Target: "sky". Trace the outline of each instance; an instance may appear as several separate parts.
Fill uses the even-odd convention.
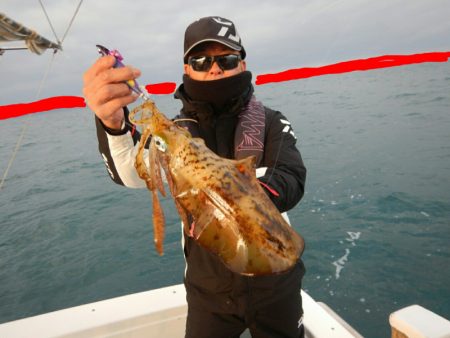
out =
[[[94,63],[98,56],[95,45],[101,44],[111,49],[118,49],[125,58],[124,62],[140,69],[142,74],[139,82],[143,85],[162,82],[181,82],[184,30],[190,23],[204,16],[220,16],[230,19],[235,23],[247,53],[247,69],[253,72],[253,80],[260,74],[273,73],[294,68],[321,66],[338,62],[390,54],[409,54],[440,51],[450,51],[450,0],[251,0],[203,1],[168,0],[164,1],[138,0],[84,0],[72,26],[63,42],[63,51],[54,55],[50,50],[39,56],[26,51],[7,51],[0,58],[0,77],[2,81],[2,89],[0,93],[0,105],[30,102],[43,98],[65,95],[82,96],[82,74]],[[0,11],[51,40],[56,40],[38,0],[1,0]],[[59,38],[63,36],[80,0],[41,0]]]

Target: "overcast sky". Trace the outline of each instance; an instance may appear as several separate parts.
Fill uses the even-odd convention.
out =
[[[250,0],[197,1],[173,0],[160,1],[142,0],[127,1],[123,0],[84,0],[73,25],[63,43],[64,51],[56,54],[42,91],[38,98],[63,95],[81,96],[82,74],[98,57],[95,45],[102,44],[112,49],[118,49],[125,56],[125,62],[142,69],[141,84],[170,81],[180,83],[181,78],[184,30],[189,23],[203,16],[218,15],[234,20],[247,52],[247,65],[254,75],[277,72],[287,69],[322,65],[349,60],[389,54],[406,54],[450,50],[450,0],[280,0],[276,1]],[[0,93],[0,105],[34,101],[42,79],[53,55],[50,50],[39,56],[26,51],[7,51],[0,59],[0,77],[2,81],[2,89]],[[0,11],[51,40],[56,40],[38,0],[1,0]],[[79,0],[42,0],[59,38],[61,39],[75,10]]]

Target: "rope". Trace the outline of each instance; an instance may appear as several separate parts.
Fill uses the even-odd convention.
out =
[[[39,0],[39,2],[43,10],[49,24],[58,43],[58,44],[62,44],[61,43],[59,39],[51,22],[46,10],[45,9],[45,8],[41,0]]]
[[[84,0],[80,0],[78,5],[76,9],[68,26],[65,32],[61,41],[61,43],[62,43],[67,35],[67,34],[73,23],[76,16],[83,1]]]

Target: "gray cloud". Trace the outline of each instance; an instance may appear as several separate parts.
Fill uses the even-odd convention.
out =
[[[220,2],[202,1],[162,1],[156,2],[137,0],[132,2],[116,0],[104,1],[84,1],[72,28],[64,42],[64,52],[56,54],[48,77],[40,97],[63,95],[81,95],[82,74],[97,58],[95,44],[100,43],[112,48],[117,48],[125,55],[126,62],[142,69],[141,84],[169,81],[180,82],[182,69],[182,45],[185,26],[199,17],[210,15],[220,15],[234,20],[248,52],[248,68],[257,74],[281,71],[285,69],[320,65],[353,59],[388,54],[403,54],[444,50],[449,50],[450,22],[447,17],[450,12],[450,2],[446,0],[423,1],[385,0],[339,0],[335,1],[315,0],[289,1],[233,0]],[[0,96],[0,105],[34,100],[42,78],[52,57],[48,50],[43,56],[37,56],[27,52],[7,52],[0,58],[0,74],[3,84]],[[22,0],[3,0],[1,11],[52,40],[54,36],[38,3]],[[60,39],[79,1],[77,0],[43,1]]]

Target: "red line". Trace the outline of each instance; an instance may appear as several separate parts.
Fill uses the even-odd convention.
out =
[[[84,107],[86,106],[84,98],[75,96],[57,96],[33,102],[0,106],[0,120],[5,119],[12,118],[28,114],[56,109],[65,108],[71,108]]]
[[[172,82],[162,82],[164,83],[150,84],[146,85],[145,87],[149,94],[170,94],[174,92],[176,88],[176,83]]]
[[[277,197],[279,196],[279,193],[274,189],[267,184],[259,180],[257,181],[264,187],[272,194]]]
[[[447,62],[450,56],[450,52],[435,52],[407,55],[388,55],[363,59],[347,61],[319,67],[311,67],[292,69],[273,74],[264,74],[256,76],[256,85],[260,85],[275,82],[280,82],[300,79],[330,74],[337,74],[356,71],[360,71],[413,64],[427,62]],[[53,109],[85,107],[84,98],[73,96],[60,96],[49,98],[34,102],[0,106],[0,120]],[[174,92],[176,88],[176,83],[170,82],[163,82],[165,83],[149,84],[145,87],[150,94],[170,94]]]
[[[280,82],[300,79],[329,74],[336,74],[357,71],[361,71],[412,64],[427,62],[446,62],[450,56],[450,52],[431,52],[429,53],[425,53],[409,55],[389,55],[349,61],[313,68],[306,68],[290,69],[279,73],[258,75],[256,79],[256,85],[260,85],[275,82]]]

